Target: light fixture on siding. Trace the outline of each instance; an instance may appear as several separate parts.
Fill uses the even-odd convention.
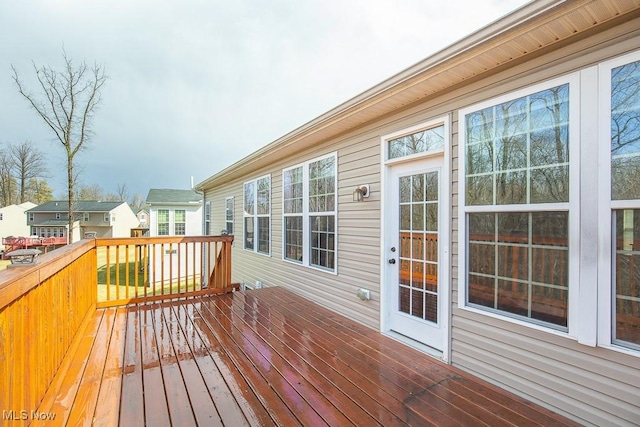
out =
[[[370,194],[370,187],[367,183],[366,185],[361,185],[356,188],[353,193],[353,201],[355,202],[359,202],[363,201],[364,198],[368,198]]]

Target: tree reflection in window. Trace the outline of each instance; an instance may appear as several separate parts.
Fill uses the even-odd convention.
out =
[[[569,194],[569,136],[568,132],[569,112],[569,85],[563,85],[474,112],[466,116],[466,205],[475,205],[545,203],[567,202]]]
[[[640,199],[640,60],[620,67],[613,68],[611,78],[611,110],[612,200],[625,200]]]

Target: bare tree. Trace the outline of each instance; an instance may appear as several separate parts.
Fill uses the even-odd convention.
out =
[[[12,173],[13,166],[13,162],[9,152],[5,149],[0,149],[0,201],[3,207],[15,203],[16,185],[15,179]]]
[[[137,209],[141,208],[144,203],[144,198],[143,200],[141,193],[137,193],[130,199],[129,203],[132,209]]]
[[[47,173],[45,156],[30,141],[26,141],[18,145],[10,145],[9,152],[13,162],[13,172],[17,182],[20,195],[19,199],[21,204],[26,201],[27,188],[30,180],[44,177]]]
[[[105,199],[105,193],[104,189],[100,186],[96,184],[88,186],[83,184],[78,190],[77,193],[77,200],[82,200],[86,201],[91,200],[100,201]]]
[[[12,65],[14,80],[20,93],[54,133],[66,152],[69,210],[69,238],[71,243],[74,220],[74,159],[77,153],[86,146],[93,134],[91,130],[92,119],[101,99],[100,92],[107,79],[103,66],[95,64],[90,69],[84,61],[76,67],[71,59],[63,50],[64,67],[61,71],[45,66],[39,67],[33,64],[34,70],[42,92],[37,96],[28,91],[20,78],[16,68]]]
[[[117,189],[118,201],[127,201],[128,197],[128,192],[127,188],[126,183],[118,183],[117,185]]]

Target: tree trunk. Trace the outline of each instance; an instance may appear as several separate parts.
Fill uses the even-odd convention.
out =
[[[68,244],[73,243],[73,230],[75,213],[74,212],[74,196],[73,163],[73,155],[68,151],[67,167],[68,165],[68,190],[69,212]]]

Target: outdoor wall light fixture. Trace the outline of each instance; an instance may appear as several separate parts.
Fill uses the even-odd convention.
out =
[[[370,195],[370,187],[367,183],[366,185],[361,185],[356,188],[353,193],[353,201],[355,202],[359,202],[363,201],[364,198],[368,198]]]

